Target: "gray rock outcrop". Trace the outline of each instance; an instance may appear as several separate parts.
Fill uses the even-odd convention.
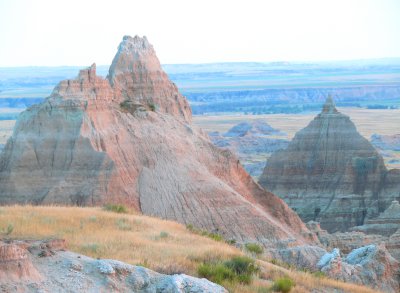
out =
[[[201,279],[182,274],[170,275],[163,275],[143,267],[130,265],[116,260],[102,259],[98,260],[71,252],[57,244],[58,240],[46,241],[18,241],[0,241],[0,291],[5,292],[113,292],[157,292],[178,293],[195,292],[224,293],[228,291],[222,287],[205,279]]]
[[[362,284],[387,292],[399,292],[400,288],[399,283],[399,262],[392,257],[387,251],[384,246],[368,245],[351,251],[346,257],[342,257],[339,249],[335,249],[330,253],[323,255],[318,263],[319,269],[331,278],[337,279],[342,281]]]
[[[348,116],[341,114],[335,107],[332,99],[328,98],[321,113],[314,118],[307,127],[298,132],[285,150],[275,152],[268,160],[265,168],[259,180],[260,184],[286,201],[298,214],[306,222],[313,220],[320,222],[322,228],[330,232],[345,231],[354,226],[362,225],[369,219],[375,218],[389,206],[393,200],[398,199],[400,195],[400,170],[387,170],[381,156],[368,141],[358,133],[356,128]]]

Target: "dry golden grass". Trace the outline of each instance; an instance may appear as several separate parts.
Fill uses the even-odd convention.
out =
[[[286,276],[290,278],[294,281],[296,285],[291,292],[296,292],[301,293],[306,292],[310,292],[314,289],[318,289],[322,292],[343,292],[366,293],[376,293],[381,292],[375,289],[371,289],[366,287],[350,283],[346,283],[332,279],[324,277],[317,277],[311,274],[311,273],[287,269],[262,260],[258,260],[258,263],[261,269],[261,278],[266,279],[272,279],[272,280]]]
[[[217,260],[227,260],[233,256],[244,255],[242,251],[223,242],[218,242],[191,232],[184,226],[175,222],[158,219],[133,213],[121,214],[105,211],[100,208],[60,207],[55,206],[9,206],[0,208],[0,231],[5,231],[8,225],[12,224],[14,228],[11,234],[5,237],[24,239],[42,239],[54,237],[67,239],[69,250],[96,258],[107,258],[116,259],[133,264],[139,264],[163,273],[183,273],[197,275],[197,268],[200,263]],[[321,292],[333,292],[337,289],[342,292],[367,293],[376,291],[360,286],[345,283],[325,278],[318,278],[309,273],[288,270],[265,261],[257,260],[262,272],[250,285],[232,284],[223,284],[232,292],[268,292],[274,280],[283,276],[288,276],[296,282],[296,287],[290,292],[309,292],[313,289],[317,289]]]
[[[141,264],[158,271],[167,272],[183,272],[194,274],[199,263],[210,259],[226,259],[235,255],[239,255],[240,251],[231,246],[191,233],[182,225],[178,223],[135,214],[121,214],[104,211],[100,208],[96,208],[28,206],[13,206],[0,208],[0,230],[10,224],[14,225],[14,229],[11,235],[14,238],[43,238],[54,237],[67,239],[69,250],[96,258],[111,258],[134,264]]]

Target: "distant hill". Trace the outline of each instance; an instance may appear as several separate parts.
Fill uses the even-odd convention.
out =
[[[338,106],[345,106],[373,108],[393,108],[400,107],[400,58],[388,59],[364,60],[314,63],[297,63],[281,62],[263,63],[257,62],[235,63],[187,64],[167,64],[162,66],[189,101],[194,114],[236,112],[257,114],[268,113],[298,113],[320,109],[327,94],[332,94],[336,99]],[[75,77],[81,67],[73,66],[63,66],[59,67],[30,67],[0,68],[0,108],[7,107],[26,107],[50,95],[52,90],[59,80]],[[106,76],[108,72],[108,65],[97,66],[98,76]],[[9,99],[19,98],[17,103]]]

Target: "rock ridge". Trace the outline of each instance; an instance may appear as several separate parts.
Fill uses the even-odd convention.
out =
[[[298,132],[285,150],[274,152],[268,161],[259,182],[262,186],[283,198],[300,216],[306,222],[312,220],[320,222],[322,227],[330,232],[345,231],[352,227],[361,225],[368,219],[376,217],[390,205],[391,201],[399,198],[400,182],[400,173],[396,170],[387,170],[382,157],[366,139],[360,135],[349,117],[339,112],[334,105],[332,98],[328,97],[322,110],[307,127]]]

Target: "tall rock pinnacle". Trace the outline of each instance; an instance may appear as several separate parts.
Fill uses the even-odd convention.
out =
[[[290,143],[287,149],[274,153],[268,160],[264,171],[259,180],[261,185],[280,196],[299,214],[304,221],[316,220],[321,222],[321,226],[331,232],[338,230],[344,231],[353,226],[362,225],[366,219],[375,217],[387,207],[391,202],[399,196],[400,184],[400,178],[395,171],[387,171],[382,158],[370,143],[358,133],[355,126],[347,116],[338,112],[331,97],[328,97],[321,111],[307,127],[299,131]]]
[[[187,122],[191,120],[191,110],[187,101],[179,92],[175,84],[171,82],[166,74],[162,69],[153,47],[148,41],[146,37],[142,38],[138,36],[132,37],[128,36],[124,36],[122,41],[118,47],[118,51],[112,62],[112,64],[109,70],[108,78],[112,86],[119,92],[117,95],[121,99],[141,104],[146,107],[158,108],[159,111],[171,114],[184,119]]]

